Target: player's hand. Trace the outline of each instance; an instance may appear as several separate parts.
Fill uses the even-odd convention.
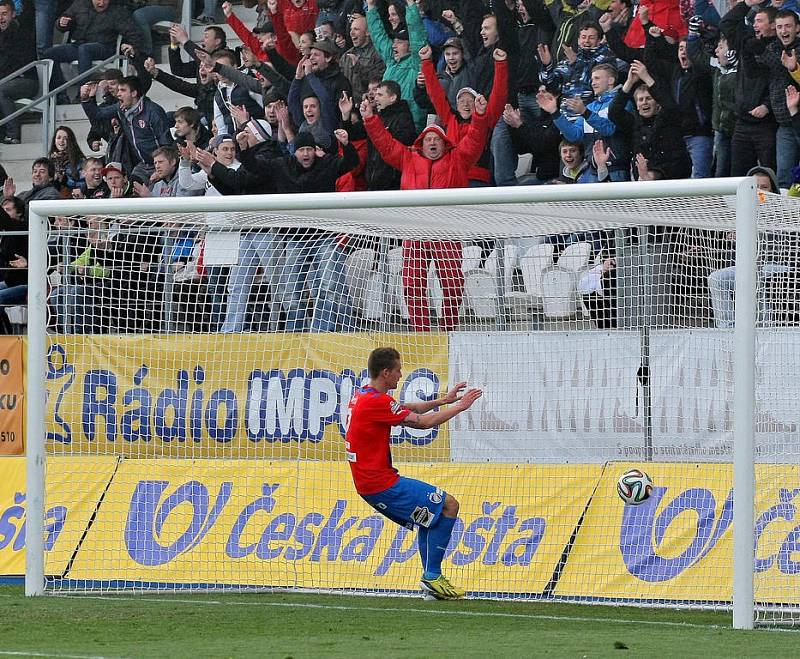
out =
[[[463,411],[470,408],[483,394],[482,390],[473,388],[467,390],[456,404]]]
[[[464,381],[458,383],[448,391],[447,395],[443,399],[443,404],[451,404],[457,402],[461,397],[461,395],[466,388],[467,383]]]

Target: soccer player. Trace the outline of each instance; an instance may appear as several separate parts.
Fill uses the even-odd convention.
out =
[[[441,572],[441,565],[459,509],[458,501],[440,488],[418,480],[400,476],[392,464],[390,445],[391,426],[400,425],[422,429],[436,427],[470,407],[482,394],[481,389],[466,389],[466,382],[458,383],[443,397],[433,401],[400,404],[386,393],[396,388],[402,376],[401,355],[392,347],[374,349],[368,359],[369,384],[358,389],[349,404],[349,423],[346,438],[346,451],[356,489],[360,496],[376,510],[391,520],[409,529],[418,528],[418,545],[423,567],[421,587],[425,595],[440,599],[457,599],[464,596],[464,590],[454,587]],[[432,412],[443,404],[450,407]]]

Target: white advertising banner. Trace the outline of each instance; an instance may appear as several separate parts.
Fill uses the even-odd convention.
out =
[[[682,330],[651,330],[649,338],[650,414],[648,425],[645,405],[647,374],[642,367],[643,339],[638,331],[620,331],[452,333],[449,344],[450,374],[454,381],[464,380],[485,390],[484,396],[474,408],[450,421],[452,459],[458,461],[521,462],[604,462],[608,460],[637,460],[646,457],[646,426],[650,428],[653,461],[731,462],[732,458],[733,404],[733,332],[713,329],[686,329]],[[762,461],[800,462],[800,387],[796,373],[800,372],[800,332],[773,328],[759,334],[756,377],[757,443]]]

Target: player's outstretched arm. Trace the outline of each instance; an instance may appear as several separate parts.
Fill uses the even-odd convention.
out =
[[[407,409],[418,414],[423,414],[444,405],[456,403],[460,398],[467,386],[467,382],[459,382],[444,396],[431,401],[424,401],[409,403],[404,403],[403,406]]]
[[[406,426],[421,429],[426,429],[438,426],[469,408],[476,401],[481,397],[483,392],[481,390],[472,388],[466,391],[462,397],[448,407],[434,412],[430,412],[423,414],[412,412],[405,418],[402,424]]]

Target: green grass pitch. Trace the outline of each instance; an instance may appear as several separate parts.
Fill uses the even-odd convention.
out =
[[[800,634],[792,631],[762,630],[743,632],[730,630],[730,613],[617,607],[476,601],[426,602],[419,599],[293,594],[142,594],[25,598],[20,586],[0,586],[0,656],[80,658],[98,657],[205,657],[346,658],[481,657],[620,657],[687,658],[798,657]]]

